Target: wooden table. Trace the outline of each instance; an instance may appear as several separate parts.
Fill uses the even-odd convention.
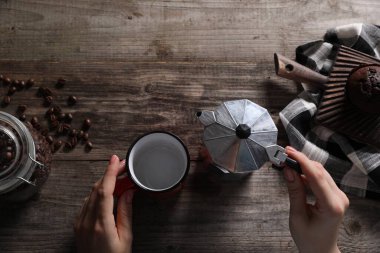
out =
[[[331,0],[325,1],[252,1],[242,0],[208,1],[91,0],[64,1],[44,0],[30,0],[26,1],[0,0],[0,73],[19,79],[35,78],[37,86],[14,95],[11,105],[2,110],[13,113],[18,104],[29,105],[28,117],[43,114],[46,109],[34,94],[38,86],[52,87],[59,76],[67,79],[67,86],[55,94],[55,101],[63,106],[68,95],[76,95],[80,101],[76,106],[63,109],[74,114],[74,126],[79,126],[84,117],[90,117],[94,123],[89,135],[95,146],[91,153],[85,153],[81,145],[70,153],[59,152],[54,155],[51,174],[39,197],[16,210],[0,209],[0,252],[75,252],[72,225],[84,198],[89,192],[93,183],[101,176],[112,152],[123,158],[131,142],[142,133],[153,130],[171,131],[181,137],[188,146],[191,157],[191,169],[185,187],[178,198],[169,202],[159,203],[141,194],[136,195],[134,203],[134,252],[297,252],[288,229],[288,196],[283,176],[268,164],[243,180],[221,175],[205,167],[200,155],[203,128],[194,115],[199,109],[212,109],[223,101],[242,98],[247,98],[268,109],[279,128],[279,143],[285,145],[288,141],[277,114],[301,91],[299,87],[274,75],[273,53],[278,52],[291,58],[297,45],[321,38],[327,28],[355,22],[377,23],[380,4],[378,0],[344,1]],[[343,252],[380,252],[380,202],[350,197],[351,205],[340,229],[339,244]]]

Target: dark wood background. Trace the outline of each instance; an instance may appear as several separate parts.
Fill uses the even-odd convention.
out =
[[[279,143],[286,146],[287,138],[277,114],[300,92],[300,88],[291,82],[275,77],[273,59],[274,51],[293,58],[296,45],[321,38],[327,28],[356,22],[377,23],[380,10],[380,2],[376,0],[325,0],[321,1],[289,0],[250,1],[244,0],[203,1],[95,0],[56,1],[52,0],[0,0],[0,73],[18,79],[34,78],[39,86],[54,87],[54,82],[60,77],[67,79],[67,86],[59,92],[53,89],[55,99],[66,111],[74,114],[74,125],[78,126],[84,117],[90,117],[94,123],[89,135],[94,144],[93,152],[85,153],[82,146],[69,153],[60,152],[55,154],[51,174],[39,197],[16,210],[0,209],[0,252],[75,252],[72,226],[84,198],[89,192],[93,183],[101,176],[112,152],[123,158],[131,142],[140,134],[153,130],[168,130],[180,136],[188,146],[191,156],[191,170],[183,190],[177,199],[158,203],[142,194],[137,194],[134,203],[134,252],[297,252],[288,229],[288,195],[282,175],[267,164],[263,168],[244,179],[224,176],[206,167],[200,156],[202,132],[203,128],[194,115],[199,109],[212,109],[223,101],[241,98],[247,98],[268,109],[279,128]],[[380,252],[380,202],[350,197],[351,205],[340,229],[339,246],[343,252]],[[35,88],[15,94],[11,105],[2,110],[13,113],[18,104],[29,105],[28,117],[41,114],[46,110],[41,104],[41,99],[34,96]],[[72,94],[78,97],[79,103],[70,109],[64,106],[65,97]]]

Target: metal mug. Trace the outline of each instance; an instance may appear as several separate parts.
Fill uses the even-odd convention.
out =
[[[125,191],[133,188],[150,193],[168,193],[177,192],[181,187],[183,181],[186,177],[188,173],[190,165],[190,158],[189,153],[184,143],[176,135],[163,131],[150,132],[139,137],[130,147],[126,157],[126,171],[128,176],[122,179],[117,182],[114,195],[119,196]]]

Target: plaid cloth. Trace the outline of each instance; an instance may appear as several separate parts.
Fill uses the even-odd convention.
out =
[[[317,110],[320,94],[308,91],[304,91],[280,112],[280,118],[285,128],[291,145],[306,154],[310,159],[315,160],[321,163],[331,175],[340,188],[346,193],[364,197],[375,198],[380,199],[380,150],[354,141],[327,128],[313,123],[313,117]],[[334,28],[327,31],[324,37],[324,40],[316,41],[299,46],[296,50],[296,61],[310,68],[323,74],[327,75],[331,69],[336,55],[336,48],[333,44],[341,44],[363,52],[375,57],[380,58],[380,26],[365,24],[352,24]]]

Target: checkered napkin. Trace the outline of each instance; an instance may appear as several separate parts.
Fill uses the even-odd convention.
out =
[[[280,118],[285,128],[291,145],[304,153],[311,159],[322,163],[342,190],[347,193],[363,197],[375,198],[380,199],[380,150],[354,141],[323,126],[314,124],[313,117],[316,113],[320,96],[320,94],[304,91],[280,112]],[[299,46],[296,50],[296,61],[310,68],[323,74],[327,75],[331,69],[336,55],[336,50],[333,44],[341,44],[347,46],[375,57],[380,58],[380,26],[365,24],[352,24],[334,28],[327,31],[324,37],[324,40],[316,41]]]

